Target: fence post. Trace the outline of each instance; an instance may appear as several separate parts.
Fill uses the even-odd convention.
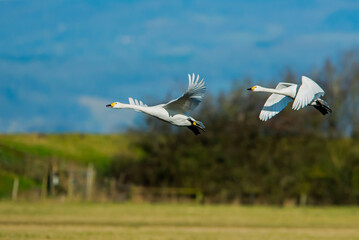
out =
[[[18,194],[19,183],[19,179],[20,178],[16,177],[14,179],[12,191],[12,200],[15,201],[17,200]]]
[[[93,189],[93,185],[94,181],[95,171],[93,165],[93,164],[90,163],[88,166],[86,174],[86,195],[85,193],[86,200],[91,200]]]
[[[116,192],[117,194],[116,187],[116,179],[114,178],[110,178],[110,195],[111,201],[115,201],[116,197]]]
[[[41,195],[41,199],[45,199],[47,195],[48,177],[49,176],[45,175],[42,180]]]
[[[53,196],[54,194],[53,177],[54,173],[53,172],[53,163],[51,159],[49,162],[48,168],[47,185],[47,194]]]
[[[74,188],[73,185],[74,177],[74,173],[72,167],[70,167],[70,169],[68,171],[68,183],[67,196],[69,200],[71,200],[73,196],[73,192]]]
[[[307,203],[307,194],[304,192],[303,191],[300,195],[300,199],[299,204],[301,206],[305,206]]]

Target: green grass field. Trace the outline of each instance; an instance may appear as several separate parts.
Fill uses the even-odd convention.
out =
[[[296,239],[323,239],[327,240],[354,239],[359,239],[359,207],[291,208],[257,207],[193,205],[155,204],[136,204],[82,203],[62,203],[58,202],[26,203],[0,202],[0,239],[32,239],[36,240],[47,239],[74,239],[78,240],[87,239],[170,239],[174,240],[179,239],[244,239],[248,240],[255,239],[283,239],[287,240]]]
[[[129,135],[122,134],[122,135],[81,134],[72,133],[70,134],[20,134],[0,135],[0,143],[25,153],[44,158],[53,157],[72,160],[82,163],[93,163],[96,165],[100,165],[109,161],[116,153],[129,151],[129,144],[134,137]]]
[[[0,197],[10,197],[14,176],[20,177],[20,190],[24,190],[29,189],[35,186],[40,187],[38,182],[34,182],[34,175],[31,166],[35,164],[37,168],[42,167],[46,168],[50,159],[56,159],[62,163],[74,163],[80,166],[86,167],[90,163],[95,165],[96,169],[100,172],[106,170],[114,156],[119,153],[123,155],[140,156],[142,153],[140,149],[129,146],[136,137],[124,134],[103,135],[99,134],[80,134],[73,133],[69,134],[0,134]]]

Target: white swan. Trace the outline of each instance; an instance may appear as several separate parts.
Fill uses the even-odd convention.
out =
[[[135,99],[129,98],[129,104],[119,103],[121,102],[115,102],[111,104],[106,105],[106,107],[117,108],[128,108],[136,110],[147,114],[155,117],[159,119],[177,126],[185,126],[192,130],[196,135],[200,133],[199,128],[203,131],[205,127],[201,122],[196,120],[189,115],[190,111],[191,111],[200,104],[205,94],[206,89],[204,80],[199,81],[199,74],[195,80],[195,74],[192,75],[188,74],[189,81],[189,85],[183,96],[180,97],[165,104],[161,104],[153,106],[148,106],[139,101]]]
[[[292,109],[297,110],[304,107],[308,105],[314,106],[318,110],[324,115],[332,112],[327,102],[319,98],[324,95],[324,90],[316,83],[308,77],[302,76],[302,85],[281,82],[277,85],[275,89],[267,88],[256,85],[251,88],[247,89],[254,92],[267,92],[272,93],[265,103],[263,107],[259,117],[261,121],[266,121],[270,119],[284,109],[288,103],[294,100],[292,107]]]

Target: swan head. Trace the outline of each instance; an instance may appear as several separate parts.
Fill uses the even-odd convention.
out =
[[[204,130],[205,128],[205,127],[203,123],[192,118],[188,118],[187,120],[189,121],[191,125],[189,126],[196,129],[201,129],[199,130],[206,131]]]
[[[259,91],[260,90],[260,86],[256,85],[252,87],[247,89],[247,90],[255,92],[255,91]]]
[[[123,106],[123,104],[118,102],[113,102],[113,103],[106,105],[106,107],[115,108],[122,108]]]

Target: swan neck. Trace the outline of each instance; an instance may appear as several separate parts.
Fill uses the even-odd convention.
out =
[[[259,92],[266,92],[270,93],[283,94],[282,91],[275,89],[262,87],[260,85],[256,91]]]
[[[119,103],[121,104],[117,104],[115,108],[124,109],[132,109],[137,111],[141,111],[146,113],[148,112],[147,110],[147,106],[146,108],[142,106],[129,104]]]
[[[136,109],[137,111],[136,105],[132,105],[123,103],[119,103],[113,108],[124,109]]]

